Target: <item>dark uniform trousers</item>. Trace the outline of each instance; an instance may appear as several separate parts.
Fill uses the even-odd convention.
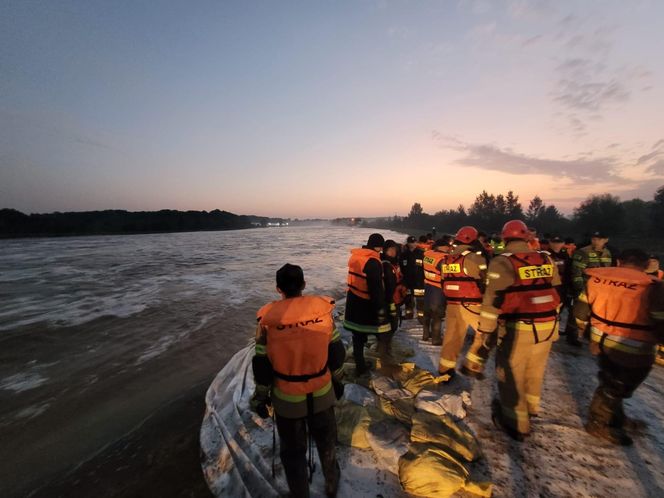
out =
[[[623,405],[623,399],[630,398],[639,385],[646,379],[652,368],[656,356],[641,356],[639,361],[632,365],[624,361],[625,355],[611,348],[606,348],[600,343],[599,347],[600,353],[598,357],[599,371],[599,385],[595,392],[590,406],[589,415],[590,420],[600,425],[618,428],[622,428],[625,420]]]
[[[334,407],[325,410],[307,417],[291,419],[276,415],[276,423],[280,441],[280,453],[291,495],[296,498],[306,498],[310,496],[307,464],[306,460],[307,442],[307,426],[316,445],[326,483],[326,488],[339,482],[339,469],[336,464],[336,450],[337,430]]]

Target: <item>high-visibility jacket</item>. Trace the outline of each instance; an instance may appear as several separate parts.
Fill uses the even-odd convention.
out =
[[[334,308],[334,300],[328,297],[318,296],[303,296],[276,301],[265,305],[258,311],[259,323],[265,332],[267,345],[266,353],[274,372],[274,386],[277,391],[289,396],[313,393],[325,387],[331,380],[331,374],[328,367],[328,346],[331,342],[335,327],[331,313]]]
[[[605,334],[623,337],[657,345],[658,339],[654,329],[654,325],[649,313],[650,299],[654,281],[652,277],[634,269],[617,267],[587,269],[586,273],[589,278],[586,284],[586,293],[585,297],[591,309],[590,322],[592,327]]]
[[[382,268],[382,264],[378,253],[372,249],[364,248],[351,249],[351,256],[348,262],[348,273],[347,282],[349,291],[363,299],[369,300],[370,297],[366,274],[364,270],[366,263],[371,259],[376,259]]]
[[[424,253],[423,263],[425,282],[425,284],[440,288],[441,288],[441,264],[450,254],[438,251],[430,250]]]
[[[558,292],[552,285],[554,270],[554,264],[549,255],[542,252],[527,252],[525,253],[503,253],[502,256],[507,257],[513,266],[515,276],[514,283],[502,292],[500,307],[501,312],[500,319],[540,322],[546,322],[556,320],[560,299]]]
[[[426,242],[427,243],[419,242],[417,244],[417,248],[421,249],[424,253],[425,252],[432,249],[432,243]]]
[[[467,275],[464,269],[464,263],[466,256],[472,253],[469,249],[458,254],[450,255],[445,263],[442,267],[443,291],[447,299],[447,304],[462,303],[482,303],[482,293],[477,280]]]

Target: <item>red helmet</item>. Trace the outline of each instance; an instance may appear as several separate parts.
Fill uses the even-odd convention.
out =
[[[530,236],[528,229],[524,222],[520,220],[513,220],[506,222],[502,229],[501,235],[504,240],[509,239],[516,239],[529,240]]]
[[[455,240],[463,243],[468,244],[472,242],[478,238],[478,230],[471,226],[464,226],[458,230],[455,236]]]

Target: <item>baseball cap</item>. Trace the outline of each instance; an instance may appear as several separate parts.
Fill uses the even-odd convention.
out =
[[[593,232],[591,236],[593,237],[602,238],[608,238],[608,235],[606,231],[602,230],[597,230]]]
[[[417,240],[415,236],[408,236],[406,242],[409,243],[416,243],[417,241]]]

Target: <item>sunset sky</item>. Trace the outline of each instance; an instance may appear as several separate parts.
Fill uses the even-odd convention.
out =
[[[470,203],[482,189],[497,193],[514,190],[525,204],[535,193],[567,213],[590,193],[612,192],[623,199],[650,198],[664,180],[664,1],[377,1],[230,2],[82,1],[7,1],[0,3],[0,206],[28,212],[104,209],[223,209],[238,213],[291,217],[376,216],[406,214],[415,200],[429,213]]]

